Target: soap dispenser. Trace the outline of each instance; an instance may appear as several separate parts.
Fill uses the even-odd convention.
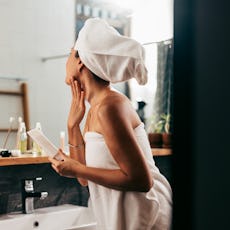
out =
[[[27,149],[27,138],[26,127],[24,122],[21,122],[20,132],[19,139],[19,148],[21,152],[22,153],[26,153]]]
[[[32,143],[32,154],[37,155],[41,155],[42,154],[42,150],[40,146],[34,141]],[[40,122],[37,122],[35,128],[37,130],[42,131],[41,124]]]

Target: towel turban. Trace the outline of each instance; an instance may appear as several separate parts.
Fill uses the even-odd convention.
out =
[[[79,56],[86,67],[99,77],[103,79],[112,83],[126,81],[134,77],[140,85],[146,84],[147,80],[147,70],[145,66],[144,59],[145,54],[144,49],[141,44],[127,36],[123,36],[116,30],[105,21],[105,20],[97,18],[91,18],[86,20],[84,25],[80,31],[77,40],[75,44],[74,49],[78,51]]]

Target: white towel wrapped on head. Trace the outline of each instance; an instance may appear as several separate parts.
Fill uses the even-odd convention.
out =
[[[105,20],[97,18],[89,18],[85,23],[83,27],[80,31],[77,40],[73,49],[77,50],[82,61],[86,66],[90,70],[99,77],[105,80],[113,83],[125,81],[130,79],[135,78],[139,84],[144,85],[147,81],[147,70],[145,66],[144,59],[145,54],[144,49],[141,44],[127,36],[120,35],[117,30],[116,30],[105,21]]]

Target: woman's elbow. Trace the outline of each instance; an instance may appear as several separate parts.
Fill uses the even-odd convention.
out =
[[[143,178],[145,177],[141,177],[137,178],[137,176],[134,180],[134,178],[130,181],[132,185],[130,186],[136,189],[133,190],[136,190],[138,192],[147,192],[151,189],[153,185],[153,181],[151,177]]]
[[[142,173],[137,176],[136,177],[138,181],[137,182],[139,185],[141,192],[148,192],[153,186],[153,178],[150,172],[148,171],[144,172],[144,171],[143,169]]]
[[[146,180],[145,182],[144,180],[140,187],[142,193],[143,192],[148,192],[153,186],[153,180]]]

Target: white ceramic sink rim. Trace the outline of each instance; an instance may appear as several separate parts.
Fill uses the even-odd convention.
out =
[[[0,229],[9,229],[9,227],[15,230],[28,230],[32,229],[37,230],[44,230],[48,229],[52,230],[82,229],[96,229],[96,222],[90,208],[79,206],[67,204],[65,205],[55,206],[46,208],[36,209],[34,213],[30,214],[25,214],[18,212],[11,213],[0,216]]]

